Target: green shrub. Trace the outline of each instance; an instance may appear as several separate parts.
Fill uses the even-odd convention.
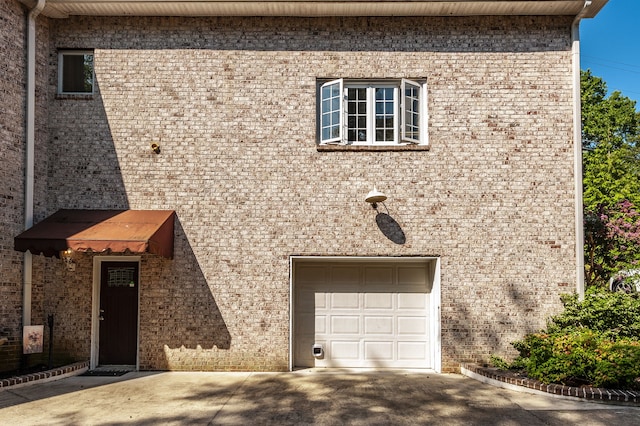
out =
[[[635,389],[640,389],[640,383],[638,380],[640,377],[640,342],[628,339],[623,339],[616,342],[608,341],[603,343],[596,351],[596,365],[593,375],[594,385],[600,387],[613,387]]]
[[[521,356],[510,366],[522,365],[530,377],[548,383],[558,383],[572,385],[589,384],[599,387],[628,388],[640,388],[640,304],[640,299],[635,295],[589,290],[581,303],[576,296],[563,296],[565,311],[561,314],[552,318],[545,332],[530,334],[523,339],[512,343]]]
[[[586,328],[604,333],[614,339],[625,337],[640,340],[640,295],[605,291],[594,287],[587,290],[583,301],[579,301],[576,294],[561,296],[564,307],[564,312],[552,318],[548,326],[548,332],[557,332],[563,330],[569,331],[578,328]]]
[[[498,356],[494,355],[490,355],[490,361],[491,365],[499,369],[504,370],[508,370],[512,368],[510,364],[502,358]]]

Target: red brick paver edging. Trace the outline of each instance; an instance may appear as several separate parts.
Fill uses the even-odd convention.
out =
[[[74,375],[81,374],[89,369],[89,361],[83,361],[50,370],[2,379],[0,379],[0,390],[12,387],[17,387],[26,385],[35,382],[55,380]]]
[[[556,384],[546,384],[536,380],[524,377],[514,377],[513,375],[495,368],[478,366],[474,364],[461,364],[462,373],[472,378],[474,374],[466,374],[469,372],[499,382],[505,383],[514,386],[520,387],[550,394],[577,398],[597,402],[610,402],[640,405],[640,392],[636,391],[610,389],[587,386],[575,387]]]

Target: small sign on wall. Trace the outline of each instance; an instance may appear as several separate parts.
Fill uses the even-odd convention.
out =
[[[34,326],[23,326],[23,354],[42,353],[43,351],[43,345],[44,325],[36,325]]]

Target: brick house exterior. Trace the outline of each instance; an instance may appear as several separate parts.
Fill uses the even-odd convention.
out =
[[[175,210],[173,259],[147,253],[74,253],[75,271],[66,269],[60,259],[34,254],[30,312],[32,324],[47,324],[47,315],[55,315],[54,344],[56,359],[91,360],[98,366],[97,332],[99,325],[96,282],[100,262],[111,259],[138,262],[139,275],[136,367],[142,370],[242,370],[281,371],[296,367],[295,313],[296,267],[307,262],[346,262],[361,273],[374,264],[382,268],[415,259],[427,263],[432,277],[431,343],[435,360],[428,367],[440,371],[457,371],[461,362],[485,362],[491,354],[513,356],[510,342],[544,326],[547,317],[561,309],[559,294],[576,291],[576,200],[574,138],[574,85],[571,28],[578,13],[497,14],[476,16],[105,16],[101,13],[57,17],[46,8],[36,19],[36,100],[34,224],[61,209]],[[13,250],[13,240],[24,228],[25,19],[32,2],[11,0],[0,5],[4,23],[0,28],[5,63],[0,80],[3,111],[0,128],[0,198],[1,324],[0,369],[13,369],[20,358],[23,293],[22,253]],[[428,144],[372,147],[318,144],[318,84],[339,77],[351,79],[424,79],[427,88]],[[95,93],[78,96],[57,94],[60,49],[90,49],[94,55]],[[389,197],[378,212],[363,200],[374,185]],[[593,1],[591,17],[605,3]]]

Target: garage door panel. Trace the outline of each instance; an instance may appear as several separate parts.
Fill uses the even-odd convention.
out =
[[[335,266],[331,268],[331,282],[334,284],[356,284],[360,282],[360,268],[353,266]]]
[[[364,360],[367,361],[394,361],[394,345],[393,341],[364,341]]]
[[[350,316],[338,315],[330,316],[331,328],[330,333],[335,335],[346,334],[352,334],[359,335],[361,331],[360,330],[360,317],[355,315]]]
[[[423,267],[401,266],[397,267],[398,277],[398,286],[419,286],[424,287],[425,283],[428,281],[426,275],[426,269]]]
[[[325,315],[317,315],[314,321],[310,319],[309,320],[310,323],[315,323],[315,331],[314,329],[315,334],[319,334],[321,335],[326,334],[328,330],[327,323],[330,319]]]
[[[364,334],[367,335],[373,334],[380,335],[394,335],[394,322],[392,316],[364,316]]]
[[[406,361],[407,360],[425,360],[428,355],[428,342],[414,342],[398,341],[398,359]]]
[[[394,267],[366,267],[364,275],[364,285],[368,287],[371,286],[384,286],[388,287],[394,285]]]
[[[397,332],[398,335],[413,335],[424,336],[427,332],[427,324],[424,316],[420,316],[418,317],[398,317],[397,320],[398,325]]]
[[[342,361],[347,360],[354,361],[360,359],[360,352],[359,347],[360,345],[358,341],[334,341],[336,340],[330,342],[330,352],[329,354],[332,360],[338,361]]]
[[[296,269],[296,282],[301,285],[308,284],[321,284],[326,282],[326,267],[321,265],[314,265],[312,266],[306,265],[300,267]]]
[[[330,305],[330,309],[359,309],[359,293],[332,293],[330,297],[331,300]]]
[[[314,301],[315,309],[326,309],[328,305],[328,294],[327,294],[323,292],[318,292],[314,294]]]
[[[424,294],[408,293],[401,293],[397,295],[398,301],[398,310],[407,309],[412,309],[425,310],[427,306],[427,296],[423,293]]]
[[[364,293],[364,309],[393,309],[393,294],[389,293]]]

